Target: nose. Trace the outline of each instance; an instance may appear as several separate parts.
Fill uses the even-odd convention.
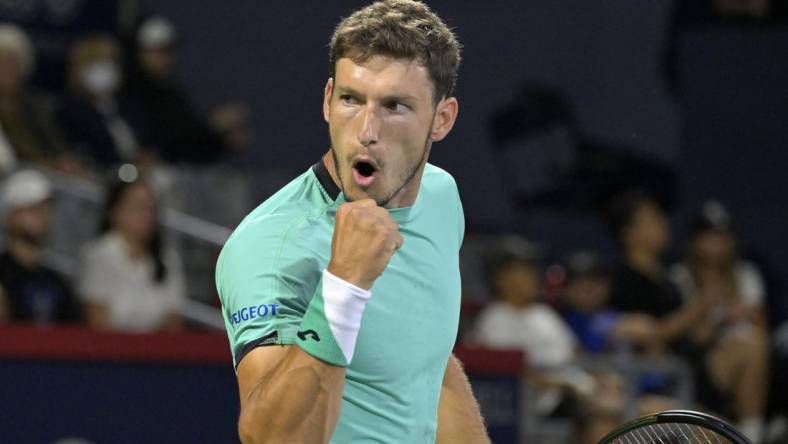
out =
[[[381,121],[374,108],[368,105],[361,116],[362,122],[358,137],[359,142],[366,147],[376,144],[378,141]]]

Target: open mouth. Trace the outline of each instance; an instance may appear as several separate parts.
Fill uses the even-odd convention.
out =
[[[355,168],[361,176],[365,177],[369,177],[373,175],[376,170],[374,166],[370,162],[360,161],[356,163]]]
[[[358,160],[353,163],[353,174],[354,180],[358,186],[365,188],[371,185],[375,178],[377,170],[376,166],[371,162],[364,160]]]

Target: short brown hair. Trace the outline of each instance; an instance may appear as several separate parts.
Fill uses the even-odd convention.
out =
[[[330,42],[329,63],[330,77],[335,77],[336,63],[341,58],[347,57],[357,63],[362,63],[374,56],[379,55],[400,59],[415,60],[427,69],[433,84],[434,101],[453,96],[460,59],[460,45],[451,29],[422,2],[411,0],[383,0],[374,3],[353,13],[350,17],[344,18],[335,29]]]

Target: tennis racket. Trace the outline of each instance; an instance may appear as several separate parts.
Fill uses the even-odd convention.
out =
[[[694,411],[680,410],[671,410],[637,419],[627,423],[610,433],[598,443],[601,444],[753,444],[750,440],[724,421],[710,415]]]

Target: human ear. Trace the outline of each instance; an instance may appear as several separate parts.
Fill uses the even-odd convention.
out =
[[[330,113],[330,101],[332,97],[333,93],[333,78],[329,78],[326,83],[324,90],[323,111],[324,119],[328,124]]]
[[[431,131],[431,141],[439,141],[444,139],[452,129],[458,114],[458,100],[454,97],[449,97],[441,100],[437,105],[435,115],[433,119]]]

